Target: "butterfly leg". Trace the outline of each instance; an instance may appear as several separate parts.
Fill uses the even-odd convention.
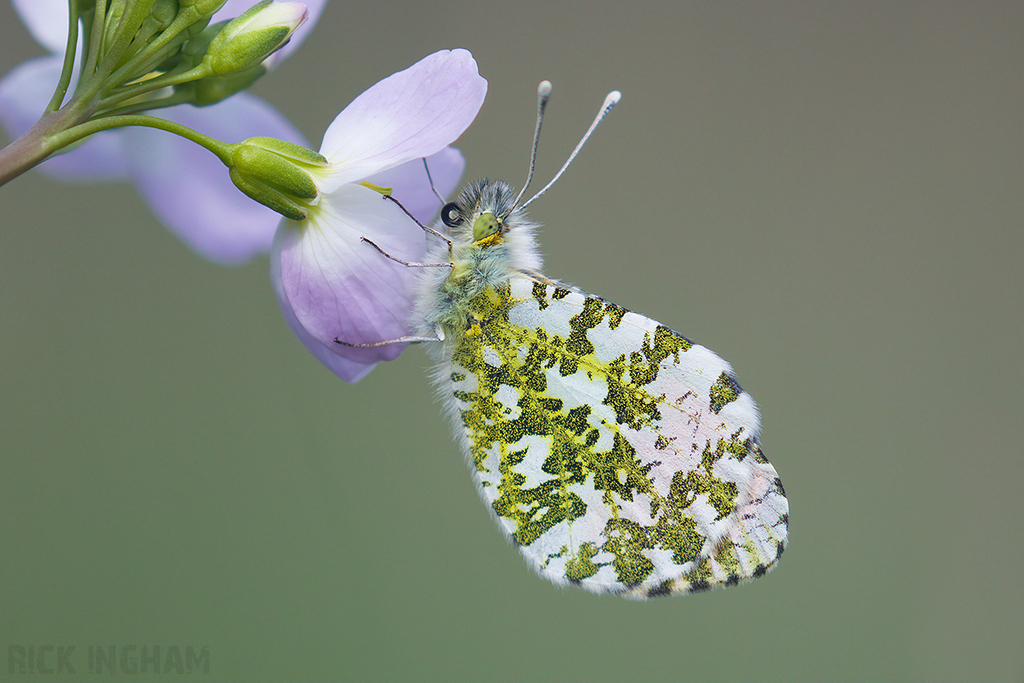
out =
[[[365,237],[361,237],[361,240],[371,246],[388,259],[409,267],[452,267],[453,263],[436,263],[432,264],[413,262],[408,262],[400,259],[389,254],[378,245],[371,240]]]
[[[376,342],[358,343],[346,342],[336,337],[333,341],[338,344],[349,347],[356,348],[365,348],[378,347],[398,343],[415,343],[443,341],[445,338],[442,330],[438,327],[435,331],[437,335],[433,337],[419,336],[406,336],[395,339]]]
[[[441,341],[436,337],[407,336],[391,340],[365,343],[353,343],[344,341],[338,338],[333,339],[334,342],[341,345],[354,348],[367,348],[378,347],[392,344],[403,343],[413,343],[432,342]]]

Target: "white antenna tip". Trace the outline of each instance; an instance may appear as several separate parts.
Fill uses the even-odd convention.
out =
[[[552,85],[550,81],[544,80],[539,84],[538,89],[538,96],[543,98],[549,97],[552,91]]]
[[[606,97],[604,104],[605,107],[613,106],[619,102],[621,98],[621,92],[616,90],[609,93]]]

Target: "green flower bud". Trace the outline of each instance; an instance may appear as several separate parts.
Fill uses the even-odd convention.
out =
[[[252,68],[222,76],[209,77],[179,86],[176,90],[190,89],[192,94],[190,101],[194,106],[201,107],[216,104],[233,95],[246,89],[267,72],[266,67],[259,65]]]
[[[177,15],[179,11],[179,5],[178,0],[156,0],[146,21],[158,25],[161,30],[170,25]]]
[[[214,74],[221,75],[245,69],[260,63],[267,57],[286,43],[294,31],[305,21],[307,14],[305,5],[295,2],[275,2],[264,0],[227,24],[211,42],[207,54]]]
[[[177,0],[157,0],[137,30],[131,46],[126,51],[121,61],[125,61],[139,52],[147,49],[151,40],[156,36],[172,25],[178,13],[179,9]],[[164,49],[164,53],[177,54],[184,37],[172,41]]]
[[[181,62],[183,67],[190,68],[197,66],[205,59],[211,43],[216,36],[221,32],[229,21],[225,20],[206,26],[201,30],[191,34],[181,48]]]
[[[226,0],[178,0],[178,4],[181,9],[189,8],[194,10],[198,15],[207,17],[211,16],[215,13],[225,4]]]
[[[249,197],[290,219],[301,220],[306,217],[308,208],[319,198],[319,190],[309,170],[326,167],[328,163],[323,156],[299,145],[273,138],[254,137],[237,144],[231,152],[229,174],[234,184]]]
[[[124,6],[120,4],[115,4],[107,9],[107,12],[104,17],[105,22],[103,27],[104,35],[102,45],[108,46],[114,43],[120,29],[120,25],[124,10]]]

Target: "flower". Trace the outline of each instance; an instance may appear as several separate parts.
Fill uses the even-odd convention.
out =
[[[280,216],[236,191],[219,160],[209,152],[180,137],[149,129],[124,128],[98,133],[77,148],[49,159],[37,168],[54,178],[72,181],[126,180],[133,182],[158,217],[195,252],[217,263],[239,263],[270,249]],[[60,73],[67,34],[68,3],[64,0],[11,0],[33,37],[53,54],[21,64],[0,80],[0,119],[11,138],[17,138],[34,124],[52,95]],[[216,138],[239,139],[255,136],[275,137],[308,146],[302,134],[272,107],[260,99],[243,92],[203,109],[185,104],[153,112]],[[295,31],[288,43],[262,64],[269,67],[285,58],[301,44],[318,19],[327,0],[304,0],[309,19]],[[255,0],[228,0],[213,18],[214,22],[242,14]]]
[[[286,319],[297,336],[317,358],[346,381],[357,381],[379,361],[396,358],[406,344],[354,349],[334,342],[369,343],[397,339],[409,334],[408,319],[413,301],[418,270],[385,257],[362,239],[369,239],[394,258],[415,262],[422,261],[426,247],[425,233],[395,204],[362,183],[393,188],[392,195],[422,222],[434,216],[441,204],[431,191],[421,159],[425,157],[437,190],[444,196],[454,190],[464,168],[460,153],[448,147],[473,121],[486,95],[486,81],[478,75],[476,62],[467,50],[440,51],[374,85],[345,108],[328,127],[319,151],[330,163],[313,174],[322,196],[303,221],[282,220],[271,253],[271,279]]]

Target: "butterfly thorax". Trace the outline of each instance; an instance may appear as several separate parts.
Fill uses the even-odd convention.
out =
[[[507,297],[508,281],[513,274],[523,271],[538,271],[541,265],[533,237],[534,224],[528,220],[522,208],[514,208],[516,193],[508,184],[498,181],[481,180],[468,186],[453,203],[449,219],[451,244],[442,243],[434,246],[428,258],[433,262],[451,262],[450,269],[432,268],[425,274],[417,309],[417,319],[424,332],[439,332],[451,343],[456,344],[483,319],[493,314],[499,301]]]

